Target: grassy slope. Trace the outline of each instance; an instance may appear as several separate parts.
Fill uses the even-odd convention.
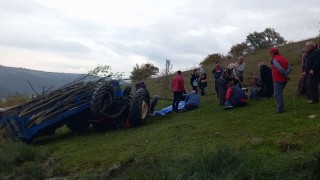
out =
[[[67,176],[97,179],[107,177],[137,179],[169,179],[176,178],[187,179],[192,178],[199,179],[206,179],[213,176],[221,179],[232,178],[242,178],[246,179],[257,178],[278,178],[285,177],[289,179],[299,178],[304,179],[310,176],[313,153],[318,151],[320,121],[319,104],[313,105],[306,104],[305,97],[294,96],[300,72],[300,51],[305,41],[280,48],[280,52],[288,58],[293,67],[292,78],[285,90],[285,106],[287,111],[282,114],[272,114],[275,110],[275,103],[273,98],[250,100],[248,107],[225,111],[218,103],[212,87],[213,82],[209,83],[207,96],[201,98],[201,108],[191,112],[170,114],[164,117],[150,117],[145,125],[137,128],[127,129],[105,132],[98,132],[91,128],[83,134],[76,134],[65,128],[60,128],[55,136],[36,139],[33,144],[37,152],[46,152],[60,163],[49,176]],[[246,58],[247,69],[245,85],[249,86],[250,82],[248,77],[258,72],[257,64],[261,61],[268,62],[270,58],[265,49],[247,57]],[[171,97],[171,93],[164,91],[159,92],[160,83],[156,80],[146,82],[151,93]],[[170,101],[161,101],[158,108],[170,105]],[[188,73],[184,73],[187,87],[189,78]],[[0,169],[0,173],[7,174],[9,170]],[[307,116],[313,114],[317,116],[312,119]],[[229,157],[235,157],[227,164]],[[211,72],[210,67],[206,67],[207,72]],[[230,62],[222,62],[226,65]],[[6,150],[2,146],[2,151]]]

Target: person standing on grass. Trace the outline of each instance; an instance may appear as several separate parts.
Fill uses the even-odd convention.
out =
[[[286,85],[289,78],[289,74],[291,70],[291,68],[289,64],[287,59],[281,55],[280,54],[278,49],[274,47],[269,50],[269,54],[271,55],[272,59],[271,63],[272,67],[272,76],[274,84],[274,90],[276,102],[276,113],[280,113],[284,112],[284,102],[283,91]]]
[[[196,94],[198,92],[199,80],[199,75],[197,69],[194,69],[193,73],[191,73],[190,80],[190,84],[193,90],[195,90]]]
[[[246,66],[246,64],[244,62],[244,58],[245,57],[241,56],[238,58],[238,62],[235,64],[235,68],[233,70],[233,74],[235,78],[237,81],[237,86],[241,88],[242,88],[242,84],[244,79],[244,73]]]
[[[218,81],[219,91],[219,105],[224,105],[226,100],[226,95],[228,87],[228,83],[233,80],[232,72],[234,67],[234,63],[233,65],[232,63],[228,65],[227,69],[224,69],[224,70],[221,75]]]
[[[309,90],[308,95],[310,98],[311,99],[307,102],[311,104],[318,103],[319,103],[319,92],[318,87],[320,72],[319,70],[320,66],[320,52],[316,47],[315,43],[311,41],[310,41],[305,44],[305,49],[307,53],[306,60],[306,74],[308,79],[308,83],[309,87],[308,88]]]
[[[207,75],[203,68],[200,68],[200,82],[201,96],[205,96],[205,89],[207,86]]]
[[[182,97],[182,95],[184,91],[184,80],[182,76],[182,72],[180,70],[178,71],[177,71],[176,75],[172,80],[172,88],[173,96],[172,111],[174,112],[178,112],[178,106],[180,101]]]
[[[218,98],[219,100],[219,90],[218,81],[224,69],[225,68],[220,65],[220,61],[216,61],[216,64],[213,70],[212,69],[212,73],[214,77],[214,87]]]
[[[267,97],[271,97],[274,93],[274,87],[272,77],[272,72],[271,68],[267,66],[264,62],[260,62],[258,66],[259,66],[259,68],[260,78],[263,84],[263,96]]]
[[[309,100],[311,98],[308,95],[307,89],[309,88],[307,86],[308,82],[307,84],[306,68],[307,53],[304,49],[301,54],[301,77],[298,84],[297,95],[306,95]]]

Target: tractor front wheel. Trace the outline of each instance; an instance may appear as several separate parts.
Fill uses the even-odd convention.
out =
[[[130,108],[129,121],[130,125],[134,127],[145,123],[147,116],[149,112],[150,106],[150,96],[148,91],[144,89],[138,89],[138,90],[133,97],[132,100]]]

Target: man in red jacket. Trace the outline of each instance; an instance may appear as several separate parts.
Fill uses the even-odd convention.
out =
[[[181,99],[182,95],[184,91],[184,80],[181,74],[182,74],[181,71],[177,71],[177,73],[175,77],[173,77],[172,82],[172,88],[174,99],[172,105],[172,111],[178,112],[178,106]]]
[[[284,112],[284,104],[283,91],[286,85],[289,78],[289,74],[291,70],[291,68],[289,64],[287,59],[280,55],[279,51],[278,49],[273,47],[269,51],[269,52],[272,58],[271,65],[272,63],[272,77],[274,84],[274,91],[276,102],[276,113],[280,113]]]

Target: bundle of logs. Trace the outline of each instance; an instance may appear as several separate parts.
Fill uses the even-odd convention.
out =
[[[38,96],[25,103],[20,104],[14,107],[8,109],[4,111],[0,114],[0,134],[5,133],[6,126],[8,126],[8,122],[12,127],[12,123],[7,121],[3,122],[4,120],[1,115],[7,114],[15,114],[19,116],[19,120],[23,121],[25,127],[31,127],[34,125],[39,124],[62,113],[77,107],[85,103],[88,103],[97,84],[104,79],[96,81],[85,81],[86,77],[82,77],[72,83],[63,86],[55,90]]]

